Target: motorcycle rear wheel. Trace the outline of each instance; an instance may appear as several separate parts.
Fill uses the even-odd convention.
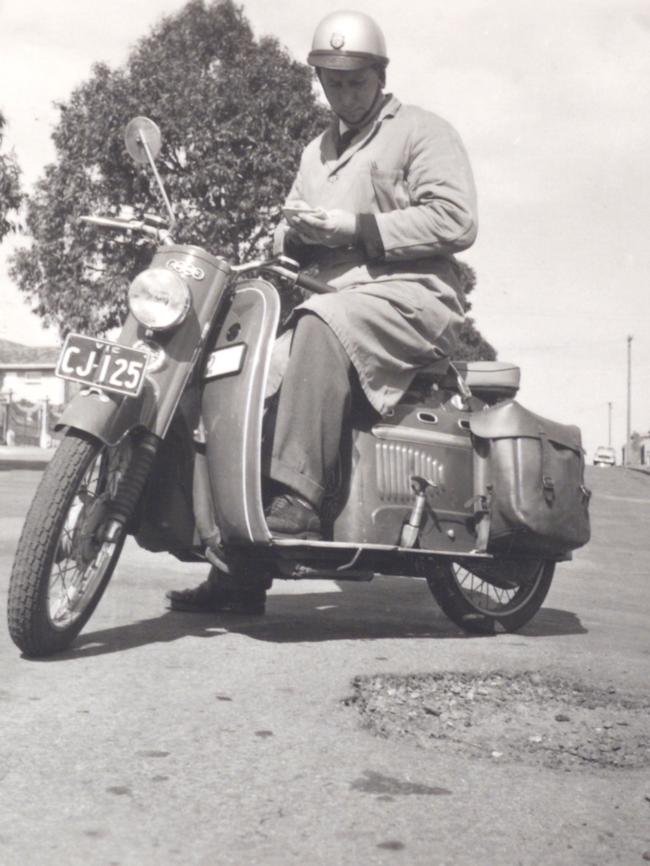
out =
[[[129,437],[113,448],[95,439],[70,431],[62,441],[44,473],[26,518],[15,556],[8,593],[8,624],[12,640],[27,657],[47,656],[67,649],[93,613],[113,573],[124,543],[126,532],[122,525],[109,540],[104,538],[110,502],[115,497],[119,483],[132,466],[133,450]]]
[[[520,629],[534,617],[542,605],[551,586],[555,565],[553,561],[540,559],[530,560],[498,559],[488,562],[467,559],[462,561],[436,560],[427,570],[426,578],[431,593],[442,610],[452,621],[466,632],[476,634],[492,634],[499,630],[510,632]]]

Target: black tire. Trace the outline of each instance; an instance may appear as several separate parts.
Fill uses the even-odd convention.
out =
[[[467,559],[457,561],[437,559],[427,568],[426,577],[430,591],[443,612],[457,625],[468,633],[481,634],[493,634],[498,630],[512,632],[522,627],[534,617],[543,603],[552,582],[555,565],[553,561],[538,559],[531,560],[497,559],[491,561]]]
[[[9,586],[8,603],[8,621],[10,634],[14,642],[25,655],[34,657],[50,655],[65,650],[77,636],[95,609],[110,579],[124,544],[126,531],[118,526],[110,541],[104,538],[108,504],[115,495],[118,483],[130,466],[133,452],[130,438],[111,449],[99,441],[70,431],[62,441],[44,473],[27,516],[18,544]]]

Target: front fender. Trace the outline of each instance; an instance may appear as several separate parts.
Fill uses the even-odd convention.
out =
[[[155,426],[158,402],[154,383],[146,379],[139,397],[130,397],[89,389],[79,392],[66,407],[55,426],[55,430],[73,428],[91,434],[109,446],[117,444],[127,432],[135,428],[145,428],[155,433]]]

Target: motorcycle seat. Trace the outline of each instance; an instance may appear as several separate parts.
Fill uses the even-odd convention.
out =
[[[515,395],[519,389],[521,372],[520,367],[508,362],[494,361],[459,361],[453,361],[453,367],[472,391],[488,393],[496,396],[511,397]],[[428,378],[444,387],[454,388],[456,381],[456,374],[451,366],[442,367],[439,361],[419,371],[418,375]]]

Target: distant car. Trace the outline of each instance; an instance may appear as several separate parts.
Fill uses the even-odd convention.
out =
[[[593,462],[594,466],[616,466],[616,452],[613,447],[599,446],[595,452]]]

